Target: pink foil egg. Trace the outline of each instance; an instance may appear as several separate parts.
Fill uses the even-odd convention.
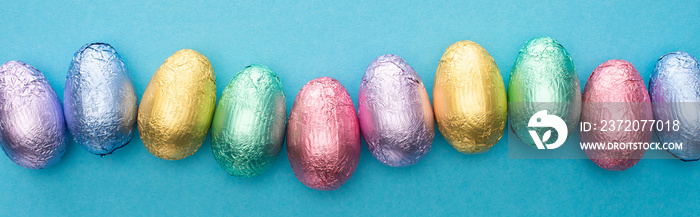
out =
[[[290,113],[287,131],[287,151],[291,166],[298,179],[308,187],[319,190],[336,190],[351,177],[355,170],[359,160],[361,150],[360,129],[354,105],[347,91],[338,80],[327,77],[322,77],[310,81],[301,89],[297,95]]]
[[[652,109],[649,96],[644,82],[639,73],[631,63],[623,60],[609,60],[598,66],[593,72],[587,82],[583,92],[581,122],[586,122],[596,126],[594,130],[580,132],[582,143],[595,144],[602,144],[596,149],[586,149],[585,151],[589,158],[600,167],[610,170],[625,170],[635,165],[647,151],[643,147],[643,143],[650,143],[653,132],[647,129],[627,130],[624,124],[617,123],[640,122],[653,119]]]

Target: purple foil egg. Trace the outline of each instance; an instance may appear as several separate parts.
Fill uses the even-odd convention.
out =
[[[359,91],[358,107],[359,121],[363,137],[372,155],[382,163],[388,166],[397,167],[410,166],[421,160],[430,149],[435,132],[433,114],[428,95],[421,78],[417,75],[413,68],[397,55],[384,55],[375,59],[368,67],[362,79]]]
[[[634,121],[653,120],[652,108],[645,84],[639,73],[631,63],[623,60],[609,60],[598,66],[593,72],[587,82],[583,92],[581,122],[596,124],[596,129],[589,131],[580,131],[581,142],[592,144],[603,144],[607,146],[617,143],[619,148],[605,149],[590,149],[584,150],[589,158],[600,167],[610,170],[625,170],[635,165],[642,157],[646,151],[641,144],[650,142],[652,137],[652,131],[646,130],[629,130],[621,129],[615,124],[618,120],[627,121]],[[626,146],[618,145],[622,143]]]
[[[297,95],[290,113],[287,130],[287,146],[288,155],[292,169],[299,180],[308,187],[319,190],[336,190],[351,177],[355,170],[359,160],[361,149],[360,131],[357,117],[353,103],[348,93],[341,83],[335,79],[327,77],[322,77],[310,81],[301,89]]]
[[[66,129],[62,109],[55,92],[41,72],[35,68],[21,61],[10,61],[0,66],[0,141],[2,149],[13,162],[23,167],[31,169],[41,169],[52,165],[58,162],[65,152],[66,148]]]

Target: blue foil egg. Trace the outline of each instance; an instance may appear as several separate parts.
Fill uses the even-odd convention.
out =
[[[368,148],[374,157],[387,166],[400,167],[412,165],[421,160],[430,149],[435,132],[434,118],[432,109],[427,92],[421,79],[410,65],[398,56],[394,55],[383,55],[372,61],[365,72],[359,89],[358,112],[361,131]]]
[[[67,134],[62,110],[57,95],[44,76],[39,70],[21,61],[10,61],[0,66],[0,145],[7,156],[15,163],[23,167],[31,169],[41,169],[52,165],[58,162],[64,154],[66,149],[66,140]]]
[[[111,45],[103,43],[92,43],[84,46],[75,53],[66,78],[64,93],[64,108],[67,125],[75,141],[85,149],[94,154],[103,155],[111,154],[115,150],[124,146],[131,140],[133,132],[136,126],[137,110],[137,99],[131,77],[121,57]]]
[[[652,103],[654,117],[657,121],[668,122],[672,128],[655,132],[662,143],[683,143],[682,149],[667,149],[670,153],[684,161],[695,161],[700,159],[700,116],[697,111],[700,111],[700,67],[698,61],[688,53],[681,51],[665,54],[658,61],[650,79],[649,88],[649,92]],[[675,131],[672,127],[674,125],[678,126]]]

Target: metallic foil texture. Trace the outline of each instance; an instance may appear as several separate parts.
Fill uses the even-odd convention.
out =
[[[362,135],[372,155],[382,163],[388,166],[397,167],[410,166],[422,159],[426,153],[430,150],[435,131],[434,119],[432,109],[427,92],[421,79],[410,65],[398,56],[394,55],[383,55],[372,61],[365,72],[359,89],[358,110],[359,119]]]
[[[348,93],[341,83],[335,79],[327,77],[322,77],[309,81],[298,93],[290,113],[287,135],[287,146],[288,155],[292,169],[299,180],[308,187],[318,190],[336,190],[351,177],[357,167],[361,150],[360,130],[358,120],[353,103]]]
[[[579,79],[572,59],[564,47],[555,40],[548,37],[539,37],[530,40],[521,49],[511,73],[508,89],[508,110],[511,129],[520,140],[534,148],[538,148],[528,131],[533,130],[537,131],[538,135],[543,135],[546,128],[540,128],[532,129],[528,128],[528,121],[536,113],[546,109],[550,115],[555,115],[563,119],[567,126],[569,133],[574,131],[579,122],[581,110],[581,92]],[[553,135],[550,140],[555,141],[559,135]]]
[[[263,173],[273,164],[279,153],[284,142],[286,123],[286,101],[281,82],[275,73],[267,67],[262,65],[251,65],[242,70],[232,79],[224,90],[215,112],[212,124],[211,142],[213,154],[220,166],[233,176],[242,177],[252,177]]]
[[[608,60],[595,69],[588,80],[583,92],[581,122],[596,123],[598,128],[604,127],[601,121],[631,120],[653,120],[651,102],[644,81],[632,64],[623,60]],[[646,150],[642,148],[635,149],[629,146],[625,149],[609,150],[584,150],[589,158],[600,167],[610,170],[625,170],[635,165],[641,158]],[[648,130],[629,131],[623,130],[593,130],[588,132],[581,131],[581,142],[596,143],[626,143],[651,142],[652,132]]]
[[[694,161],[700,159],[700,116],[698,116],[700,109],[700,66],[696,58],[683,51],[679,51],[663,55],[658,61],[650,79],[649,90],[654,116],[657,121],[679,121],[679,126],[678,131],[670,130],[657,131],[656,134],[661,142],[682,142],[684,148],[680,149],[669,149],[668,151],[676,157],[685,161]]]
[[[475,42],[467,41],[459,41],[448,47],[442,57],[436,71],[433,90],[433,99],[435,118],[439,129],[449,143],[460,152],[465,154],[482,153],[487,151],[498,142],[503,134],[507,116],[507,101],[504,83],[494,59],[490,56],[488,52]]]
[[[59,100],[54,90],[41,72],[35,68],[21,61],[10,61],[0,66],[0,144],[4,152],[14,163],[29,169],[41,169],[57,163],[65,153],[67,145],[67,135],[63,113]]]
[[[199,52],[188,49],[183,49],[173,54],[160,66],[151,79],[144,93],[139,107],[138,118],[138,125],[141,138],[148,151],[155,156],[167,160],[177,160],[190,156],[200,147],[206,136],[212,121],[216,100],[216,85],[214,72],[208,59]]]
[[[115,150],[124,146],[131,140],[133,131],[136,127],[137,111],[137,99],[131,76],[122,59],[113,47],[108,44],[100,43],[92,43],[84,46],[75,53],[67,74],[64,92],[64,107],[66,123],[75,141],[85,149],[94,154],[105,155],[111,154]]]

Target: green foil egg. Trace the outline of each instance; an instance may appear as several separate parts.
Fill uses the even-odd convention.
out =
[[[227,171],[230,175],[240,177],[252,177],[263,173],[273,164],[280,151],[284,140],[287,117],[286,116],[286,101],[281,82],[275,73],[267,67],[262,65],[251,65],[238,73],[227,85],[220,99],[214,115],[211,133],[213,154],[221,167]]]
[[[511,130],[515,133],[520,140],[534,148],[538,148],[530,135],[528,125],[529,121],[534,114],[546,109],[549,115],[555,115],[561,118],[566,124],[569,132],[573,132],[580,119],[581,107],[581,92],[579,79],[572,59],[564,47],[555,40],[548,37],[538,37],[527,42],[520,51],[515,64],[512,70],[508,87],[508,110]],[[547,128],[533,128],[539,136],[544,134]],[[556,141],[559,135],[554,134],[547,141]]]

